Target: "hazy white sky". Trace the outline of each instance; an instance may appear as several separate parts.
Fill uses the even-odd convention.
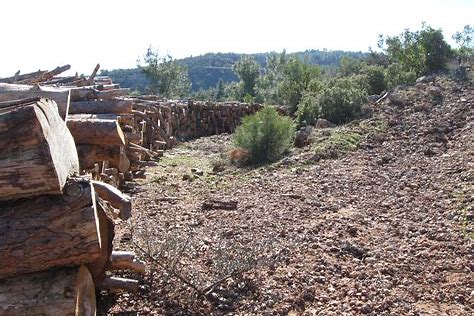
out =
[[[105,69],[135,67],[137,58],[144,53],[149,45],[157,46],[162,53],[169,53],[176,58],[202,54],[208,52],[232,52],[249,53],[271,51],[280,51],[285,48],[290,52],[311,49],[367,50],[369,46],[375,47],[378,33],[393,35],[402,32],[404,28],[419,29],[423,20],[435,28],[442,28],[447,39],[451,40],[451,35],[467,24],[474,25],[474,0],[395,0],[389,1],[377,0],[331,0],[327,1],[305,0],[170,0],[166,1],[140,0],[127,1],[117,0],[82,0],[78,1],[58,0],[7,0],[0,3],[0,77],[13,75],[18,69],[25,73],[42,69],[49,69],[68,63],[72,65],[72,70],[89,74],[97,62]]]

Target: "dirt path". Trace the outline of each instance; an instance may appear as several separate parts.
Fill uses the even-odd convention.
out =
[[[372,118],[358,124],[385,124],[387,128],[364,134],[358,149],[334,159],[317,160],[311,147],[293,152],[290,156],[275,164],[252,169],[229,167],[218,175],[211,172],[212,165],[217,165],[220,153],[229,145],[229,136],[218,136],[197,140],[169,152],[157,167],[150,168],[148,179],[134,188],[135,210],[133,222],[133,239],[145,249],[161,260],[159,265],[151,259],[139,293],[103,296],[103,312],[113,315],[192,315],[196,314],[231,315],[472,315],[474,307],[474,261],[472,223],[473,187],[473,84],[455,84],[439,77],[433,84],[420,85],[400,92],[406,99],[405,107],[397,107],[387,102],[377,107]],[[249,270],[242,275],[227,279],[206,293],[207,299],[197,297],[195,291],[172,275],[173,271],[201,289],[236,269]],[[211,198],[222,201],[238,201],[236,210],[213,209],[203,211],[202,203]],[[120,246],[133,248],[129,236],[118,231]],[[441,92],[444,100],[435,99]]]

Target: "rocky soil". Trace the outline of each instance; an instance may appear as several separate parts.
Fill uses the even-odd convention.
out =
[[[121,248],[135,249],[147,261],[148,269],[138,293],[101,294],[101,315],[449,315],[472,315],[474,311],[473,182],[473,111],[474,99],[472,82],[453,82],[443,76],[396,92],[396,97],[371,105],[373,112],[371,118],[349,125],[361,136],[356,150],[345,153],[339,152],[323,157],[315,153],[315,144],[294,151],[287,157],[274,164],[253,168],[241,168],[225,165],[220,156],[230,144],[230,137],[225,135],[196,140],[169,151],[156,167],[150,167],[148,179],[130,188],[134,199],[133,232],[131,236],[118,228],[116,239]],[[378,126],[361,131],[361,126]]]

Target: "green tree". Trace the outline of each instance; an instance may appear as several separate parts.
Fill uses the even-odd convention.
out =
[[[422,30],[419,32],[420,42],[421,45],[425,54],[425,66],[426,72],[431,72],[439,70],[445,69],[448,62],[452,55],[452,52],[451,48],[444,39],[441,28],[436,30],[429,26],[424,26]]]
[[[469,25],[465,25],[462,32],[456,32],[452,37],[455,41],[458,46],[458,50],[457,52],[460,57],[466,57],[473,54],[474,52],[474,46],[472,41],[474,36],[474,28],[473,28]]]
[[[280,96],[284,104],[288,106],[290,115],[293,115],[297,109],[297,107],[300,102],[302,97],[306,91],[313,91],[312,86],[319,87],[319,83],[321,76],[321,71],[319,65],[311,65],[303,62],[297,58],[292,58],[283,66],[283,75],[280,83],[278,87]]]
[[[256,61],[252,56],[244,55],[233,65],[233,71],[237,74],[240,79],[241,86],[242,90],[242,96],[249,95],[252,97],[255,97],[255,86],[260,72],[258,63]]]
[[[139,69],[149,78],[150,83],[148,87],[152,93],[159,94],[166,98],[179,97],[181,98],[187,96],[190,90],[190,83],[186,67],[176,62],[170,55],[160,56],[158,52],[149,47],[146,53],[143,57],[143,63],[139,59],[138,64]]]
[[[386,46],[386,53],[391,63],[397,63],[401,65],[404,71],[414,71],[418,76],[431,72],[444,69],[452,53],[450,46],[445,41],[441,29],[435,29],[423,23],[422,30],[413,32],[408,29],[398,36],[384,38],[384,43]]]
[[[282,53],[271,53],[267,56],[266,63],[263,73],[259,78],[257,82],[257,97],[260,102],[264,102],[268,104],[281,104],[282,102],[280,93],[279,86],[283,79],[284,74],[283,72],[284,68],[288,61],[288,57],[285,50],[283,50]]]
[[[221,79],[220,79],[217,84],[216,91],[215,99],[218,101],[221,101],[223,98],[225,94],[224,87],[224,81]]]
[[[340,65],[340,71],[341,75],[346,76],[347,76],[360,73],[364,65],[364,62],[360,59],[356,59],[351,57],[345,56],[341,58]]]

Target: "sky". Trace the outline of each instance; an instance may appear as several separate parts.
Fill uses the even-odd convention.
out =
[[[397,35],[407,28],[418,30],[424,21],[434,28],[441,28],[447,41],[452,44],[451,35],[460,30],[467,24],[474,25],[474,0],[389,0],[332,0],[328,1],[308,0],[169,0],[165,1],[141,0],[126,1],[118,0],[82,0],[78,1],[62,0],[4,0],[0,6],[0,77],[12,76],[18,69],[23,73],[54,68],[61,65],[71,64],[71,73],[77,72],[87,74],[91,73],[96,64],[100,63],[102,69],[133,68],[150,45],[163,54],[167,53],[176,58],[200,55],[209,52],[227,52],[250,53],[286,50],[290,52],[312,49],[367,51],[369,46],[376,47],[378,34]]]

